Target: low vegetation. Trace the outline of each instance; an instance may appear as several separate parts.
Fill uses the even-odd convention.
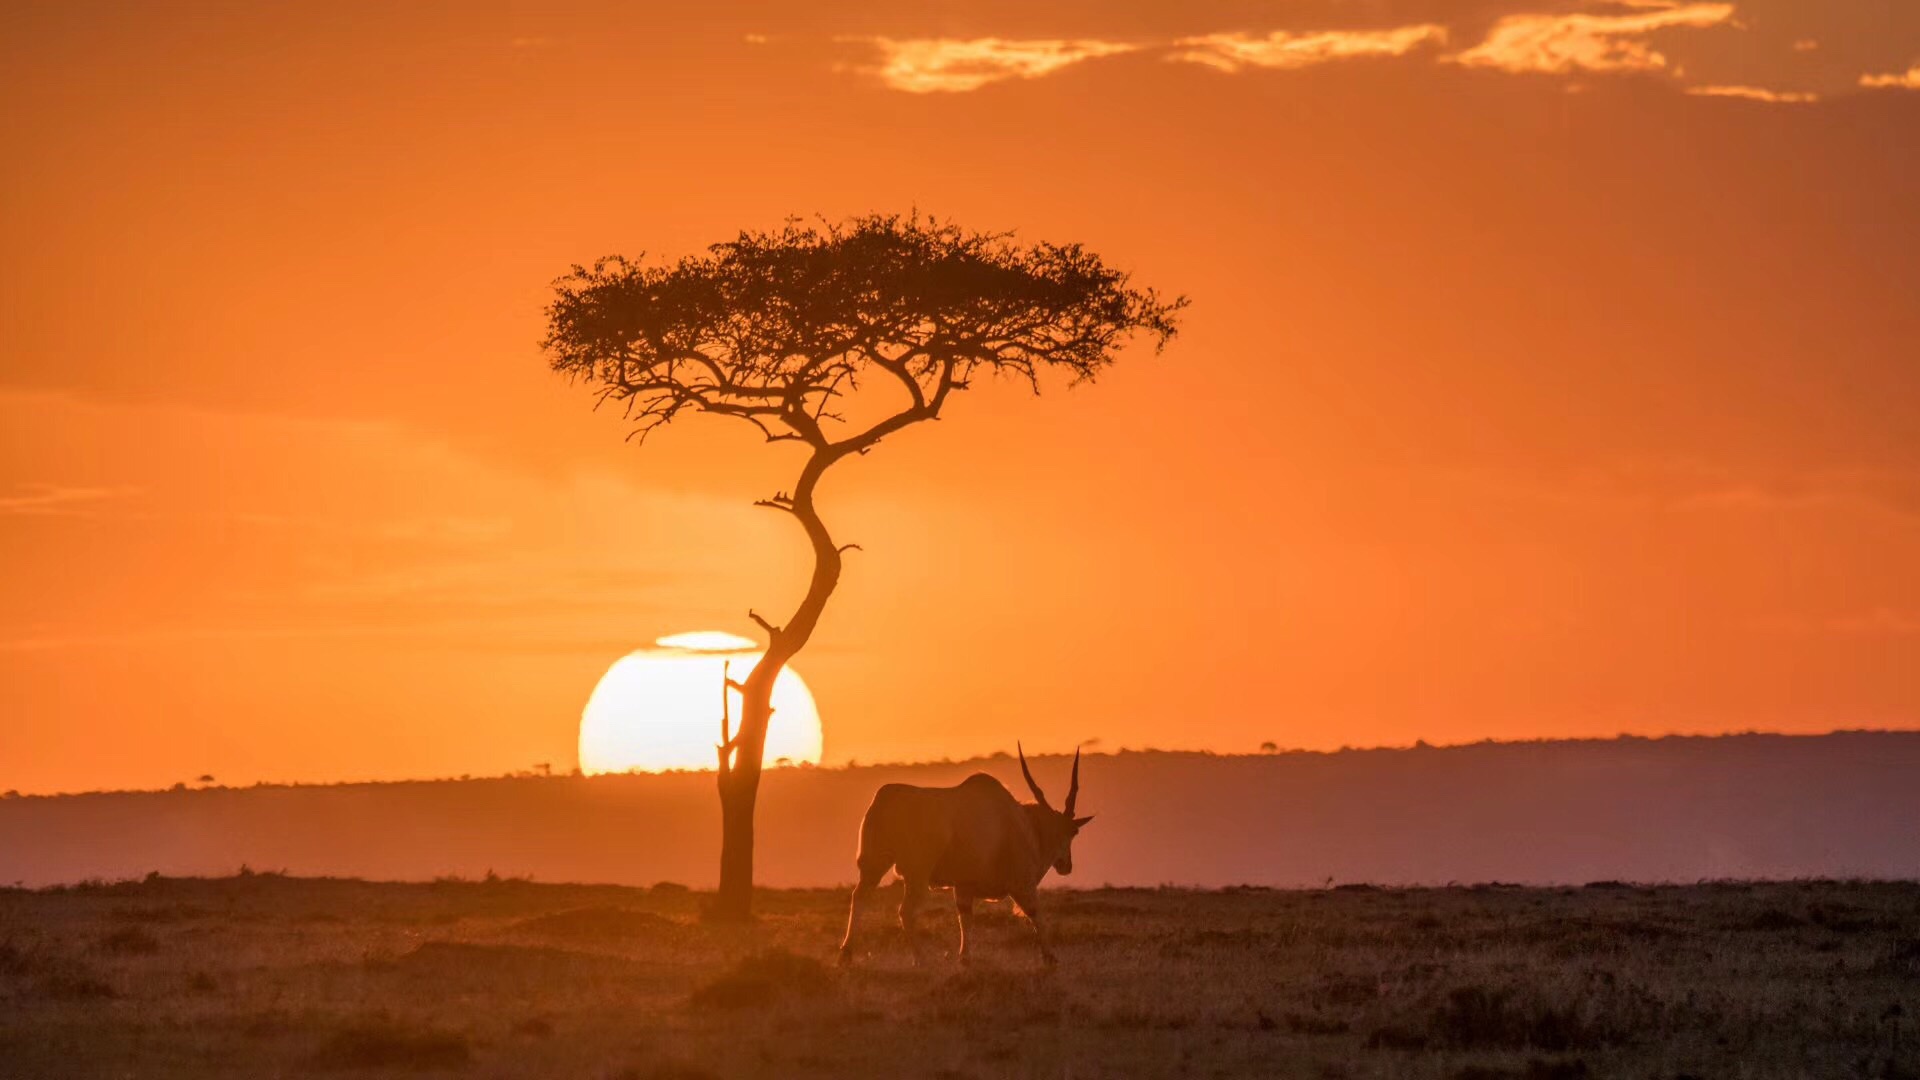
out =
[[[850,971],[832,965],[846,894],[830,890],[764,892],[752,927],[711,926],[697,917],[706,896],[685,890],[551,885],[512,880],[385,884],[255,874],[219,880],[167,879],[0,894],[0,1075],[82,1077],[429,1076],[692,1080],[771,1076],[1028,1077],[1177,1076],[1429,1077],[1441,1080],[1580,1080],[1591,1077],[1920,1077],[1920,885],[1892,883],[1721,883],[1651,888],[1613,882],[1566,889],[1105,890],[1049,893],[1062,966],[1042,971],[1023,922],[995,904],[976,919],[978,960],[968,969],[954,964],[951,908],[937,901],[926,923],[938,959],[915,969],[896,930],[873,929],[870,955]]]

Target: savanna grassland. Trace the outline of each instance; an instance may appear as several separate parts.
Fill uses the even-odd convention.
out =
[[[971,1077],[1236,1076],[1501,1078],[1896,1077],[1920,1073],[1920,885],[1895,883],[1732,883],[1661,887],[1236,890],[1109,889],[1045,894],[1063,963],[1041,970],[1025,923],[995,904],[976,921],[978,960],[957,967],[951,905],[936,900],[927,921],[930,963],[914,969],[897,929],[875,914],[864,962],[849,972],[832,967],[846,896],[833,890],[765,892],[752,928],[709,926],[697,916],[704,896],[671,885],[647,889],[496,881],[389,884],[251,874],[217,880],[169,879],[0,893],[0,1074],[8,1077],[389,1076],[671,1078],[774,1076]]]

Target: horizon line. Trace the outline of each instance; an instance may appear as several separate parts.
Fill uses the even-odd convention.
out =
[[[1098,738],[1079,747],[1090,757],[1149,755],[1268,759],[1288,757],[1417,752],[1555,745],[1696,740],[1705,741],[1760,738],[1813,739],[1867,735],[1920,735],[1920,727],[1861,727],[1809,732],[1789,732],[1752,729],[1714,733],[1676,732],[1652,735],[1623,732],[1611,736],[1543,737],[1505,739],[1489,737],[1467,742],[1431,743],[1422,738],[1408,744],[1339,747],[1334,749],[1283,748],[1236,751],[1123,746],[1110,750],[1100,747]],[[167,787],[100,789],[25,793],[12,788],[0,794],[0,802],[116,795],[162,795],[278,789],[572,780],[595,781],[641,778],[712,777],[714,769],[633,770],[584,774],[577,764],[567,771],[529,769],[494,775],[295,781],[260,780],[237,784],[181,781]],[[813,772],[843,773],[864,770],[937,767],[1012,760],[1014,756],[1001,751],[992,754],[913,761],[860,762],[856,759],[833,765],[807,763],[767,764],[766,773]],[[1070,751],[1039,751],[1028,758],[1066,757]]]

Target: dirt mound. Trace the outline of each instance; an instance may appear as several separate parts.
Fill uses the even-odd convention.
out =
[[[743,958],[731,969],[696,989],[690,1002],[699,1009],[731,1009],[763,1007],[788,998],[818,1000],[831,994],[835,984],[830,972],[820,961],[782,949],[774,949]]]
[[[550,940],[579,944],[613,944],[645,940],[650,941],[677,936],[683,929],[681,924],[655,913],[619,907],[586,907],[541,915],[521,920],[509,928],[513,932]]]

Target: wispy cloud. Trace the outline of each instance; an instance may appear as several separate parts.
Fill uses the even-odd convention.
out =
[[[1639,72],[1668,70],[1670,61],[1645,40],[1650,32],[1675,28],[1703,29],[1732,23],[1735,8],[1731,3],[1686,3],[1645,0],[1629,5],[1636,10],[1623,13],[1517,14],[1499,19],[1482,42],[1452,58],[1460,64],[1517,73]]]
[[[1916,62],[1908,71],[1901,73],[1875,75],[1871,74],[1862,75],[1858,82],[1861,87],[1873,89],[1901,89],[1920,90],[1920,62]]]
[[[871,75],[891,89],[914,93],[960,93],[1008,80],[1039,78],[1086,60],[1132,52],[1153,52],[1173,61],[1199,64],[1227,73],[1258,69],[1293,70],[1344,60],[1400,57],[1448,44],[1450,31],[1443,25],[1424,23],[1380,29],[1209,33],[1162,42],[1123,42],[1092,38],[1051,39],[842,37],[878,51],[877,62],[847,68]],[[1735,4],[1724,0],[1616,0],[1588,11],[1510,14],[1497,20],[1480,43],[1440,59],[1457,64],[1512,73],[1567,74],[1633,72],[1681,72],[1680,67],[1652,45],[1650,36],[1662,31],[1737,26]],[[1691,94],[1779,104],[1817,102],[1818,94],[1741,85],[1708,85],[1689,88]],[[1920,87],[1920,64],[1906,74],[1862,76],[1862,87]],[[1818,46],[1809,39],[1794,44],[1801,52]]]
[[[1226,72],[1236,72],[1247,68],[1296,69],[1339,60],[1401,56],[1424,45],[1444,45],[1448,35],[1444,26],[1424,24],[1381,30],[1336,30],[1301,33],[1278,31],[1263,36],[1243,33],[1219,33],[1180,39],[1174,43],[1176,51],[1169,59],[1202,64]]]
[[[966,92],[1005,80],[1037,78],[1086,60],[1136,51],[1140,45],[1094,39],[1053,39],[1019,40],[996,38],[956,39],[941,38],[901,39],[873,36],[840,39],[868,44],[881,52],[879,64],[858,69],[871,74],[893,89],[914,93]]]
[[[1818,102],[1821,98],[1816,92],[1778,91],[1765,88],[1739,85],[1701,85],[1687,88],[1686,93],[1696,96],[1734,98],[1769,103],[1797,104]]]
[[[66,514],[84,512],[99,502],[130,494],[132,490],[123,488],[70,486],[40,483],[21,484],[13,495],[0,495],[0,514],[29,515]]]

